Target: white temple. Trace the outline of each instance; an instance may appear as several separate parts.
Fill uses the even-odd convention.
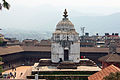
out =
[[[77,63],[79,63],[80,59],[80,46],[79,35],[75,30],[74,25],[72,23],[67,17],[68,16],[67,13],[66,8],[63,16],[65,17],[57,24],[56,29],[52,36],[51,52],[51,59],[53,63],[57,63],[63,61],[69,61]]]

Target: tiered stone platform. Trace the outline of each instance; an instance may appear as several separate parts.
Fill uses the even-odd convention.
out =
[[[74,80],[78,79],[76,80],[80,80],[82,78],[83,80],[87,80],[87,77],[91,75],[100,70],[101,70],[99,67],[95,66],[94,62],[90,61],[92,60],[86,59],[81,59],[79,63],[75,63],[71,61],[64,61],[57,63],[53,63],[52,64],[51,59],[41,59],[40,58],[39,63],[35,63],[33,67],[32,66],[32,71],[31,76],[27,76],[28,79],[33,79],[35,78],[35,74],[38,74],[39,79],[55,80],[58,79],[56,80],[61,80],[69,78]]]
[[[77,67],[75,63],[70,61],[63,61],[65,62],[60,62],[57,67],[59,69],[77,69]]]

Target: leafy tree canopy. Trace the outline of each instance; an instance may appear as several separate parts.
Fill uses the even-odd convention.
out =
[[[104,80],[120,80],[120,72],[115,72],[117,73],[111,73],[107,76],[102,79]]]
[[[11,8],[10,7],[10,5],[6,0],[2,0],[2,2],[0,4],[0,11],[2,8],[3,7],[7,9]]]
[[[3,38],[1,36],[0,38],[0,44],[4,43],[3,42]]]

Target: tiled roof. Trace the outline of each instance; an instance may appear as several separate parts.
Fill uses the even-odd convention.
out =
[[[33,46],[20,46],[22,47],[24,51],[39,51],[50,52],[51,51],[51,47],[45,47]]]
[[[113,53],[109,54],[98,59],[99,61],[110,62],[120,62],[120,56],[117,54],[111,54]]]
[[[13,53],[25,51],[19,46],[7,46],[5,47],[0,47],[0,55],[4,55]]]
[[[103,48],[91,47],[80,47],[80,52],[93,52],[98,53],[96,52],[104,53],[108,53],[109,52],[109,48]],[[117,53],[120,53],[120,48],[117,48]]]
[[[49,46],[44,47],[40,46],[20,46],[22,47],[24,51],[51,51],[51,47]],[[95,52],[104,53],[108,53],[108,48],[101,48],[87,47],[81,47],[80,50],[80,52],[94,52],[97,53]]]
[[[97,48],[93,47],[80,47],[80,51],[83,52],[97,52],[104,53],[108,53],[108,48],[99,48],[95,47]]]
[[[109,75],[111,72],[115,73],[116,72],[120,72],[120,69],[117,67],[113,65],[111,65],[107,67],[96,73],[88,77],[88,80],[103,80],[104,77]]]
[[[51,45],[51,41],[47,40],[40,40],[42,41],[38,44],[42,46],[43,45],[49,45],[47,46]]]
[[[18,52],[29,51],[40,51],[43,52],[41,51],[46,52],[51,52],[51,47],[49,46],[8,46],[6,47],[0,47],[0,55],[10,54]],[[102,48],[88,47],[80,47],[80,52],[93,53],[108,53],[109,51],[109,49],[107,48]],[[120,48],[117,48],[117,52],[120,53]]]
[[[104,53],[108,53],[108,48],[101,48],[87,47],[80,47],[80,52],[90,52],[97,53],[95,52]],[[44,47],[40,46],[20,46],[22,47],[24,51],[51,51],[51,47],[49,46]]]

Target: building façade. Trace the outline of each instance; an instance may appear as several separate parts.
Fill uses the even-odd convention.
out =
[[[11,68],[13,66],[28,65],[33,65],[34,63],[39,61],[39,59],[46,58],[50,59],[51,57],[51,47],[49,46],[8,46],[4,47],[0,47],[0,56],[1,56],[4,63],[3,65],[3,69],[5,70]],[[98,62],[98,58],[99,58],[108,54],[109,50],[109,48],[102,48],[86,47],[81,47],[80,49],[80,53],[81,57],[84,56],[87,58],[91,59],[92,60],[98,64],[100,64],[99,60]],[[120,48],[117,48],[118,55],[120,52]]]

